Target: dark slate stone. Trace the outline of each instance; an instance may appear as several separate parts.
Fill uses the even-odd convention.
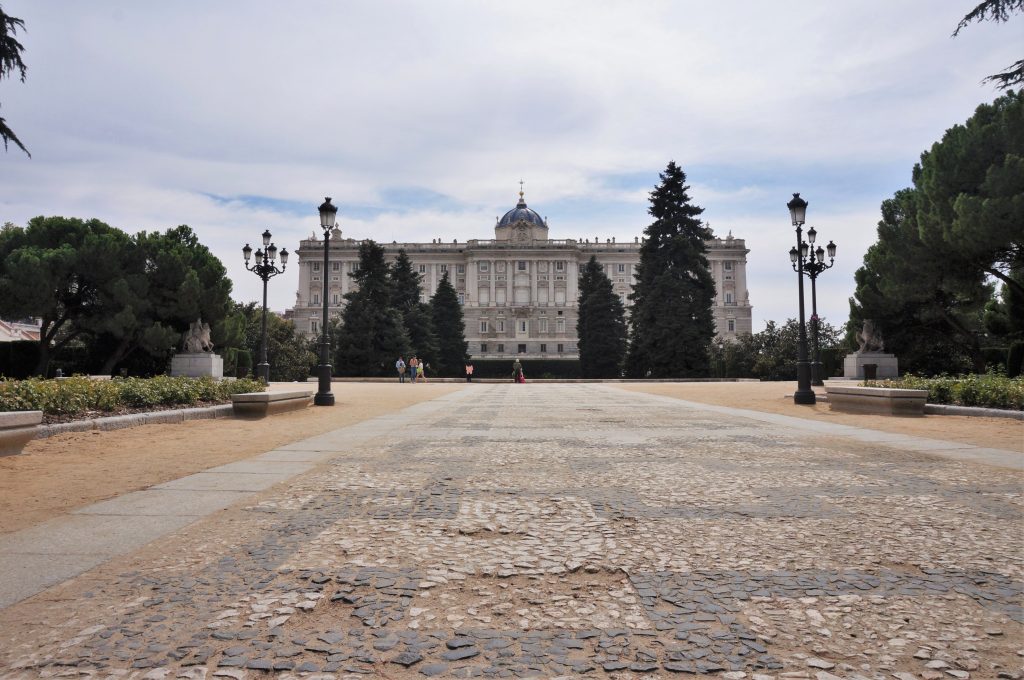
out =
[[[683,673],[696,674],[697,670],[695,666],[689,663],[677,662],[666,662],[662,667],[671,672],[678,673]]]
[[[405,651],[390,660],[393,663],[408,667],[420,662],[424,658],[419,654],[412,651]]]
[[[629,670],[643,673],[652,672],[658,669],[659,667],[657,663],[640,662],[636,662],[629,665]]]
[[[457,661],[472,658],[479,655],[480,651],[475,647],[462,647],[462,648],[451,650],[441,655],[444,660],[449,661]]]
[[[270,661],[263,659],[255,659],[248,662],[245,667],[248,669],[270,671],[274,669]]]
[[[418,672],[427,677],[434,677],[446,673],[449,665],[440,663],[426,665],[420,668]]]
[[[456,637],[446,641],[446,646],[452,650],[475,645],[477,641],[469,637]]]
[[[608,661],[602,664],[602,668],[607,672],[611,672],[625,669],[629,667],[629,664],[623,662],[615,661]]]

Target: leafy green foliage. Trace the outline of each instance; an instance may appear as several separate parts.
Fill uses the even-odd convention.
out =
[[[914,187],[902,190],[882,203],[877,242],[870,247],[855,277],[857,286],[850,313],[850,328],[859,328],[863,320],[872,319],[881,330],[888,350],[898,355],[903,366],[914,372],[934,373],[963,370],[985,371],[985,329],[1008,340],[1020,332],[1017,312],[1024,297],[1024,119],[1024,97],[1011,91],[990,105],[981,105],[965,125],[954,126],[922,157],[913,174]],[[993,299],[995,290],[988,277],[1002,281],[1002,301]]]
[[[465,339],[464,319],[455,289],[450,283],[447,270],[445,271],[430,302],[434,328],[437,335],[439,349],[436,374],[441,377],[458,377],[464,374],[465,363],[468,359],[468,344]]]
[[[927,402],[932,403],[1014,410],[1024,410],[1024,377],[1010,378],[1005,375],[994,373],[976,374],[957,377],[943,376],[928,378],[910,375],[895,380],[867,381],[865,386],[928,390]]]
[[[579,284],[579,313],[577,323],[578,345],[583,376],[589,378],[611,378],[620,376],[627,347],[627,332],[624,307],[619,297],[614,293],[612,282],[598,263],[595,256],[591,256],[580,275]]]
[[[360,243],[359,253],[360,263],[359,270],[348,274],[354,281],[356,289],[346,294],[346,303],[340,327],[336,326],[338,334],[335,353],[334,374],[348,376],[391,376],[397,356],[408,356],[410,344],[401,313],[392,305],[393,287],[389,278],[389,268],[385,260],[383,247],[371,240]]]
[[[389,277],[391,288],[391,303],[402,316],[402,321],[410,342],[410,352],[418,357],[420,361],[435,367],[439,365],[439,342],[435,330],[431,305],[421,302],[422,291],[420,275],[413,270],[412,264],[404,250],[399,250],[396,260],[389,270]]]
[[[21,19],[7,15],[0,7],[0,80],[14,72],[18,73],[20,82],[25,82],[27,68],[21,56],[24,49],[23,45],[15,38],[18,28],[24,29],[24,23]],[[8,126],[3,118],[0,118],[0,136],[7,151],[9,141],[15,143],[27,156],[32,157],[23,144]]]
[[[267,357],[270,368],[270,380],[276,382],[306,381],[313,373],[313,368],[317,362],[315,343],[299,336],[292,321],[286,321],[276,314],[268,311],[267,320]],[[253,369],[260,361],[260,341],[262,317],[262,307],[254,302],[243,304],[236,304],[231,316],[240,315],[244,320],[244,329],[242,335],[243,348],[234,353],[236,375],[248,368]]]
[[[56,380],[33,378],[22,380],[0,379],[0,411],[40,410],[49,415],[75,416],[92,411],[109,413],[123,408],[131,408],[219,403],[227,402],[232,394],[264,391],[265,387],[261,382],[253,380],[239,380],[217,381],[211,378],[193,378],[160,376],[148,379],[134,378],[103,380],[92,380],[82,375]]]
[[[1022,367],[1024,367],[1024,341],[1016,341],[1010,346],[1007,361],[1007,375],[1011,378],[1016,378],[1022,374]]]
[[[973,22],[988,21],[994,21],[998,23],[1004,23],[1008,21],[1012,13],[1024,11],[1024,0],[984,0],[962,18],[953,34],[954,38],[960,31]],[[1016,84],[1024,83],[1024,58],[1009,66],[1006,71],[986,77],[983,82],[995,82],[999,88],[1005,89]]]
[[[632,295],[631,330],[626,366],[628,375],[641,378],[702,377],[709,373],[707,348],[715,333],[712,311],[715,289],[706,258],[705,240],[712,234],[699,219],[703,209],[690,203],[685,173],[671,161],[661,175],[661,184],[651,192],[649,212],[656,220],[646,228]]]

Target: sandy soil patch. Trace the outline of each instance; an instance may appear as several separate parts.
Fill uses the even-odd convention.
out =
[[[848,414],[831,411],[827,402],[819,402],[812,406],[793,404],[792,396],[796,389],[796,382],[761,382],[757,383],[674,383],[622,384],[614,385],[622,389],[666,396],[702,403],[780,414],[927,438],[945,440],[1024,453],[1024,422],[1011,419],[967,416],[931,415],[915,418]],[[817,393],[824,396],[824,388],[817,388]]]
[[[105,432],[95,431],[63,434],[30,442],[22,455],[0,458],[0,533],[13,532],[89,504],[185,476],[209,468],[247,458],[302,439],[347,426],[461,389],[465,384],[338,383],[333,386],[337,404],[332,408],[311,407],[303,411],[283,414],[257,421],[226,419],[192,421],[182,424],[158,424]]]

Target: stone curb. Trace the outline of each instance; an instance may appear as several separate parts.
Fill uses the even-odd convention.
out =
[[[969,407],[952,405],[932,404],[926,404],[924,408],[924,413],[934,415],[955,415],[1006,418],[1018,420],[1024,420],[1024,411],[1018,411],[977,407]]]
[[[191,420],[210,419],[232,417],[232,404],[224,404],[211,407],[190,408],[115,416],[48,425],[39,425],[34,439],[40,439],[59,434],[70,432],[79,432],[95,430],[107,431],[152,424],[178,423]]]

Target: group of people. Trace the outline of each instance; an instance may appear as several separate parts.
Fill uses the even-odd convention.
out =
[[[422,362],[415,356],[411,357],[407,364],[400,355],[395,364],[400,383],[405,383],[407,372],[412,384],[418,381],[427,382],[426,371],[430,365]],[[513,382],[520,383],[526,383],[521,363],[518,358],[514,360],[512,376]],[[466,381],[471,383],[474,369],[472,362],[467,362],[465,366]]]
[[[411,383],[415,384],[418,380],[423,382],[427,382],[426,372],[429,368],[429,364],[420,361],[416,356],[412,356],[407,364],[400,355],[395,365],[399,378],[400,383],[404,383],[406,378],[407,372]]]

